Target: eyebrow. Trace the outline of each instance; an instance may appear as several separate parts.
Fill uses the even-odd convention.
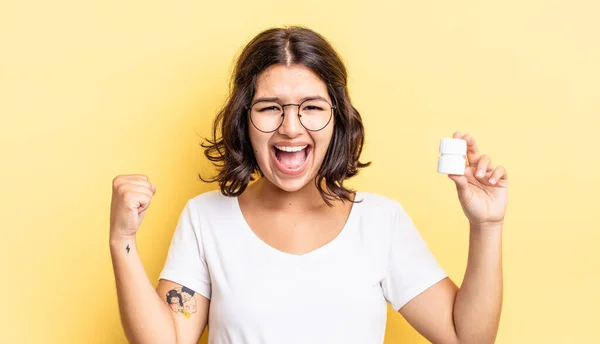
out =
[[[254,104],[260,101],[272,101],[276,102],[281,103],[281,99],[278,97],[259,97],[261,98],[257,98],[250,104]],[[317,95],[313,95],[315,96],[307,96],[300,99],[299,98],[299,103],[301,103],[304,101],[308,100],[312,100],[319,99],[328,101],[324,97]]]

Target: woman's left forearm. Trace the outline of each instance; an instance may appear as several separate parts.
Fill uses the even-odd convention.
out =
[[[489,343],[494,343],[497,334],[501,312],[503,283],[502,272],[502,224],[488,224],[484,225],[470,225],[470,241],[467,267],[463,282],[456,296],[453,313],[456,332],[460,343],[476,343],[480,344]]]

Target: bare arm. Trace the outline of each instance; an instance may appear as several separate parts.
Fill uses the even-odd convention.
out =
[[[121,320],[126,336],[131,343],[153,343],[176,344],[177,340],[173,318],[165,300],[158,295],[147,276],[137,251],[135,239],[128,240],[111,240],[110,246],[117,291]]]
[[[506,170],[502,165],[494,168],[489,155],[480,155],[475,139],[471,135],[455,132],[453,138],[466,140],[469,165],[465,169],[464,175],[448,175],[455,182],[461,206],[470,224],[470,241],[467,268],[460,290],[448,279],[443,280],[417,297],[400,310],[413,326],[434,343],[476,343],[481,344],[494,343],[499,325],[503,293],[502,264],[502,230],[508,199],[508,179]]]
[[[501,240],[502,232],[501,227],[497,228],[471,228],[469,254],[467,267],[463,283],[457,294],[454,309],[454,319],[457,333],[460,343],[494,343],[498,329],[501,313],[503,289]]]
[[[162,297],[165,304],[167,304],[175,326],[175,331],[177,335],[177,343],[181,344],[185,343],[196,344],[203,333],[207,323],[210,300],[196,292],[172,281],[161,279],[156,289],[158,295]],[[180,303],[178,299],[169,297],[176,293],[183,296]]]
[[[156,291],[146,273],[137,250],[136,233],[155,192],[155,187],[149,182],[147,177],[142,175],[117,176],[113,181],[113,192],[111,205],[110,236],[110,248],[122,324],[129,342],[137,344],[178,344],[197,343],[206,324],[209,303],[207,299],[191,290],[170,281],[160,280]]]
[[[399,311],[416,330],[433,343],[458,343],[462,344],[471,343],[494,343],[498,329],[501,311],[502,297],[501,232],[501,228],[477,228],[471,227],[469,255],[465,277],[460,289],[448,278],[439,282],[410,301],[403,307]]]

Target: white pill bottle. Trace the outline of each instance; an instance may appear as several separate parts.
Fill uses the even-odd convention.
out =
[[[465,175],[467,144],[465,140],[452,138],[444,138],[440,140],[439,151],[440,155],[438,161],[438,173],[458,175]]]

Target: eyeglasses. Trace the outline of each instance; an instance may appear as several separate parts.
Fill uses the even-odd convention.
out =
[[[310,131],[318,131],[324,129],[329,123],[333,115],[333,111],[336,107],[332,105],[327,101],[321,98],[309,98],[298,104],[280,104],[274,101],[262,100],[253,103],[248,109],[251,121],[254,127],[258,130],[265,133],[270,133],[276,131],[283,124],[285,115],[284,109],[288,106],[298,106],[298,117],[303,127]]]

